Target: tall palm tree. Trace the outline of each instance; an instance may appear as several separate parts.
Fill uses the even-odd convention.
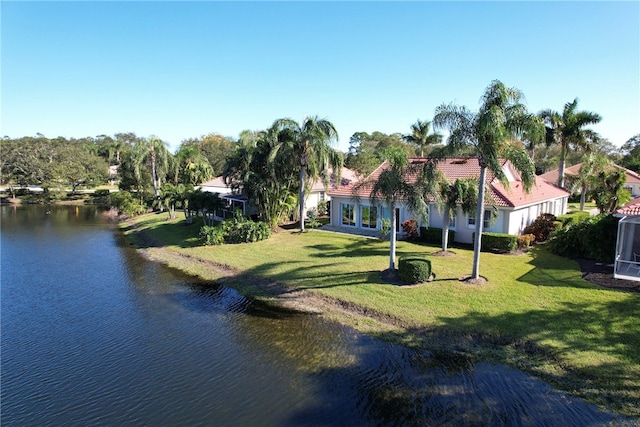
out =
[[[427,147],[441,143],[443,136],[437,133],[429,134],[431,122],[427,121],[422,121],[418,119],[415,123],[411,125],[411,134],[403,136],[405,141],[416,146],[420,149],[420,157],[424,157],[424,151]]]
[[[534,115],[529,113],[521,102],[523,95],[518,89],[506,87],[502,82],[495,80],[486,89],[478,112],[472,112],[465,107],[452,104],[442,104],[436,108],[433,122],[436,128],[448,128],[450,133],[447,142],[448,148],[455,152],[471,147],[477,157],[480,168],[480,175],[478,183],[478,196],[474,242],[474,255],[471,279],[479,280],[479,260],[484,215],[486,174],[488,169],[505,187],[509,185],[507,177],[502,167],[501,158],[510,160],[520,175],[524,188],[529,192],[535,179],[535,168],[526,151],[509,143],[511,138],[525,134],[536,135],[535,129],[542,126],[541,120]]]
[[[161,184],[169,169],[169,165],[171,154],[168,150],[166,143],[154,135],[149,138],[137,141],[134,149],[135,167],[137,176],[141,175],[140,170],[144,163],[148,161],[151,173],[151,182],[156,199],[160,198],[160,190]]]
[[[570,174],[565,177],[568,184],[572,191],[579,190],[581,194],[580,203],[580,211],[584,210],[587,194],[590,186],[592,186],[594,176],[596,176],[607,167],[609,166],[611,162],[604,154],[598,153],[588,153],[583,157],[583,161],[577,175],[572,175]]]
[[[281,150],[288,148],[297,157],[299,170],[299,209],[300,231],[304,233],[304,223],[305,189],[316,179],[323,177],[327,188],[329,184],[329,176],[328,169],[331,168],[339,183],[343,159],[341,153],[332,148],[330,144],[338,139],[338,134],[333,124],[325,119],[320,119],[316,117],[306,117],[301,125],[291,119],[277,119],[271,127],[279,129],[279,136],[278,143],[274,148],[271,158],[275,158]]]
[[[401,148],[393,147],[387,151],[388,162],[389,166],[383,170],[375,179],[366,179],[357,184],[353,190],[354,198],[358,198],[357,194],[361,189],[371,188],[369,197],[373,206],[377,205],[381,201],[390,208],[391,214],[389,270],[395,270],[396,248],[396,236],[397,222],[396,207],[400,201],[404,202],[408,208],[422,219],[426,221],[427,215],[425,196],[431,191],[424,188],[430,181],[421,174],[417,166],[410,163],[405,153]],[[418,182],[411,182],[409,177],[419,175]]]
[[[586,126],[597,123],[601,121],[601,116],[597,113],[585,111],[576,111],[578,102],[577,97],[574,101],[566,103],[561,114],[555,111],[548,109],[540,111],[537,115],[544,121],[546,128],[546,141],[547,145],[557,144],[561,147],[559,164],[558,179],[558,186],[564,187],[565,161],[567,154],[570,149],[580,149],[588,151],[590,147],[590,141],[596,138],[597,134],[591,130],[585,128]]]

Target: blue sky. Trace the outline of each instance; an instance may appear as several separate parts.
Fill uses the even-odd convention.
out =
[[[289,117],[299,121],[314,115],[333,121],[340,136],[339,148],[346,151],[350,136],[357,131],[407,132],[417,118],[431,120],[438,104],[454,102],[476,110],[483,91],[495,78],[522,91],[532,112],[548,108],[560,111],[565,103],[579,97],[579,109],[598,112],[604,120],[592,128],[618,146],[640,131],[640,2],[148,2],[16,2],[1,1],[1,134],[15,138],[40,133],[48,137],[80,137],[131,131],[141,136],[157,135],[176,149],[182,140],[214,132],[236,138],[243,129],[266,129],[276,118]]]

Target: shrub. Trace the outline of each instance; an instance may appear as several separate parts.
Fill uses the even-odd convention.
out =
[[[549,246],[550,250],[557,255],[574,258],[584,258],[595,259],[596,261],[609,263],[614,261],[617,233],[618,219],[609,214],[602,214],[597,216],[592,216],[581,222],[576,223],[565,229],[559,230],[553,234]]]
[[[146,212],[146,206],[141,203],[138,198],[128,191],[120,191],[109,195],[108,206],[116,208],[119,214],[123,214],[130,217],[140,215]]]
[[[389,235],[391,230],[391,220],[388,218],[382,218],[381,221],[381,226],[380,233],[381,237],[385,237]]]
[[[442,244],[442,228],[430,227],[420,227],[420,240],[427,243],[436,244]],[[455,230],[449,230],[449,243],[455,240]]]
[[[489,251],[506,253],[513,252],[517,245],[517,236],[503,233],[498,233],[484,232],[482,234],[481,247],[481,251]],[[475,231],[473,234],[473,240],[475,240]]]
[[[306,222],[307,227],[312,228],[317,228],[323,225],[322,224],[315,216],[311,216],[313,217],[309,217]]]
[[[546,214],[542,214],[535,219],[532,224],[524,228],[523,234],[534,234],[536,242],[542,242],[548,240],[551,233],[555,230],[557,226],[554,222],[556,221],[556,217],[552,214],[544,213]]]
[[[322,200],[318,202],[317,209],[317,215],[320,216],[326,216],[328,213],[328,203],[326,200]]]
[[[108,189],[97,189],[99,190],[95,190],[92,194],[93,197],[99,198],[104,197],[108,197],[110,194],[110,190]]]
[[[218,226],[210,226],[206,225],[201,227],[199,235],[200,241],[205,245],[220,245],[224,243],[225,237],[222,227]]]
[[[523,250],[529,248],[532,243],[535,242],[535,236],[532,234],[523,234],[525,235],[517,236],[517,248]]]
[[[431,266],[431,262],[429,259],[416,257],[404,257],[399,260],[399,269],[398,274],[401,280],[406,283],[411,284],[419,283],[427,281],[430,279],[432,273]]]
[[[410,239],[415,240],[419,237],[419,231],[418,224],[416,219],[410,219],[401,223],[402,231],[408,235]]]
[[[557,220],[562,223],[562,228],[565,228],[579,222],[581,222],[589,218],[590,214],[584,211],[576,211],[562,215],[557,216]]]

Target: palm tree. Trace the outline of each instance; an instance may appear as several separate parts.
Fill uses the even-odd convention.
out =
[[[478,183],[478,196],[474,242],[473,270],[470,279],[479,281],[479,259],[484,215],[486,174],[488,169],[503,185],[508,186],[508,179],[502,167],[501,158],[508,159],[519,173],[525,189],[529,191],[535,179],[535,168],[526,151],[509,143],[514,136],[533,135],[543,124],[535,115],[528,113],[524,105],[520,102],[523,97],[519,89],[506,87],[502,82],[494,80],[485,91],[479,111],[474,113],[465,107],[452,104],[442,104],[435,109],[434,124],[436,128],[448,128],[450,133],[447,142],[448,148],[455,152],[471,147],[477,157],[480,168],[480,175]]]
[[[201,151],[199,146],[182,144],[176,154],[175,171],[175,182],[194,186],[207,180],[213,178],[213,169],[205,155]]]
[[[279,119],[274,122],[272,128],[278,129],[278,142],[271,155],[272,160],[282,149],[289,149],[298,160],[299,174],[299,211],[300,231],[304,233],[304,221],[305,189],[315,180],[322,176],[325,182],[325,187],[329,187],[329,174],[327,169],[331,168],[339,183],[341,169],[343,165],[343,159],[341,154],[329,145],[339,137],[334,126],[330,121],[316,117],[307,117],[300,125],[292,119]]]
[[[540,111],[537,115],[544,121],[546,128],[546,141],[547,145],[557,144],[561,146],[558,175],[558,186],[564,188],[565,159],[570,149],[576,149],[589,150],[590,146],[590,140],[595,139],[597,134],[591,130],[583,128],[588,125],[595,124],[601,121],[601,116],[594,112],[582,111],[576,111],[578,100],[576,97],[573,102],[569,102],[565,104],[562,114],[549,109]]]
[[[442,251],[445,252],[448,250],[448,241],[451,215],[455,215],[459,206],[463,213],[470,214],[477,205],[478,195],[478,189],[477,182],[472,178],[465,178],[463,179],[457,179],[452,183],[444,181],[440,186],[440,194],[442,202],[443,227],[442,232]]]
[[[437,133],[429,134],[431,122],[427,121],[422,121],[418,119],[415,123],[411,125],[411,134],[404,136],[404,140],[408,143],[413,144],[420,149],[420,157],[424,157],[424,149],[432,145],[440,144],[443,136]]]
[[[168,172],[171,155],[167,148],[166,143],[154,135],[149,138],[139,140],[134,148],[135,156],[135,161],[136,175],[140,177],[140,168],[148,160],[151,173],[151,182],[156,199],[160,198],[160,189],[162,181]]]
[[[596,154],[592,153],[588,153],[584,156],[582,164],[578,172],[578,175],[567,175],[566,179],[572,191],[579,190],[581,194],[580,203],[580,211],[584,210],[586,199],[586,195],[590,186],[592,186],[594,177],[606,168],[611,163],[605,155],[600,153]]]
[[[359,191],[364,188],[371,188],[369,196],[374,207],[381,201],[388,206],[391,213],[389,270],[395,270],[396,248],[396,234],[397,222],[396,209],[398,202],[402,200],[412,212],[416,213],[422,220],[426,220],[427,216],[425,197],[430,191],[424,188],[429,180],[423,176],[417,166],[410,163],[405,151],[400,148],[394,147],[387,150],[388,167],[381,171],[375,180],[371,179],[365,179],[355,186],[353,190],[356,200]],[[419,175],[418,182],[410,182],[409,177]]]

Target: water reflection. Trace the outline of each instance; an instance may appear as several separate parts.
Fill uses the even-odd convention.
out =
[[[311,315],[275,309],[247,299],[232,290],[215,284],[199,282],[143,259],[89,207],[52,207],[50,215],[41,208],[2,207],[2,312],[2,425],[252,425],[269,426],[308,425],[595,425],[620,420],[582,401],[554,391],[550,386],[511,368],[487,363],[474,364],[464,358],[441,358],[381,342]]]

